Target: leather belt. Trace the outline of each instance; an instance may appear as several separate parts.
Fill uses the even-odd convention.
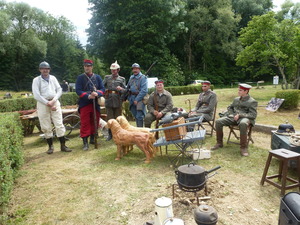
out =
[[[48,99],[45,99],[49,101],[53,100],[53,98],[52,98]]]
[[[130,92],[132,91],[128,92],[132,95],[138,95],[140,93],[138,92]]]
[[[114,94],[118,94],[120,92],[115,91],[107,90],[107,93],[112,94],[110,93]]]

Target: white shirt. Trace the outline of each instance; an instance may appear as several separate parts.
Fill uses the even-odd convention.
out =
[[[40,102],[46,105],[50,100],[52,100],[57,101],[60,97],[62,94],[62,89],[57,80],[55,76],[51,75],[49,75],[49,82],[43,79],[42,76],[42,75],[39,76],[33,79],[32,87],[32,91],[35,99]]]

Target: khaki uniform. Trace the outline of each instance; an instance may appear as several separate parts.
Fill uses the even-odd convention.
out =
[[[244,97],[239,97],[235,98],[231,105],[227,108],[227,113],[226,111],[225,116],[217,120],[216,121],[216,130],[218,131],[222,131],[224,125],[225,126],[234,125],[238,125],[240,130],[240,134],[243,135],[247,135],[247,128],[249,124],[255,125],[255,120],[257,116],[257,101],[248,95]],[[234,120],[234,116],[236,115],[239,114],[239,120],[237,121]]]
[[[210,121],[213,119],[213,115],[214,109],[217,103],[217,97],[215,93],[210,89],[205,92],[200,93],[197,103],[194,109],[190,110],[197,113],[192,116],[201,116],[203,115],[204,120],[209,121]]]
[[[119,75],[115,77],[112,75],[106,75],[103,81],[103,84],[105,88],[105,105],[107,113],[107,120],[111,119],[115,119],[122,114],[122,103],[121,96],[122,92],[116,90],[117,86],[119,86],[125,89],[126,87],[125,78]]]
[[[145,127],[151,127],[151,123],[156,120],[156,116],[153,114],[156,109],[154,97],[156,94],[157,103],[158,107],[157,111],[162,112],[163,116],[164,116],[167,114],[171,113],[171,112],[173,108],[173,104],[172,97],[171,93],[165,90],[164,90],[162,94],[160,95],[155,91],[150,94],[147,106],[148,112],[145,117]]]

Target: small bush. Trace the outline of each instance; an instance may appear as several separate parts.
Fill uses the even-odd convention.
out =
[[[287,109],[297,109],[299,101],[299,91],[297,90],[283,90],[285,91],[280,91],[276,92],[276,98],[280,98],[285,100],[284,101],[281,106],[280,108]]]
[[[9,201],[11,191],[13,187],[13,182],[17,175],[19,169],[23,163],[23,159],[22,144],[23,140],[21,124],[18,113],[11,113],[9,114],[2,114],[0,118],[0,172],[0,223],[1,225],[5,217],[6,210],[7,204]]]

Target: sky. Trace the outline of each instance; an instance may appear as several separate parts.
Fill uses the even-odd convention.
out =
[[[78,38],[83,46],[85,46],[87,42],[87,34],[85,31],[89,26],[89,20],[91,16],[88,9],[91,5],[89,5],[88,0],[6,0],[6,2],[24,2],[30,5],[31,7],[35,7],[41,9],[46,12],[54,16],[63,16],[70,20],[76,28]],[[273,4],[275,5],[274,10],[277,11],[280,7],[284,0],[273,0]],[[291,0],[295,3],[300,1],[300,0]]]

